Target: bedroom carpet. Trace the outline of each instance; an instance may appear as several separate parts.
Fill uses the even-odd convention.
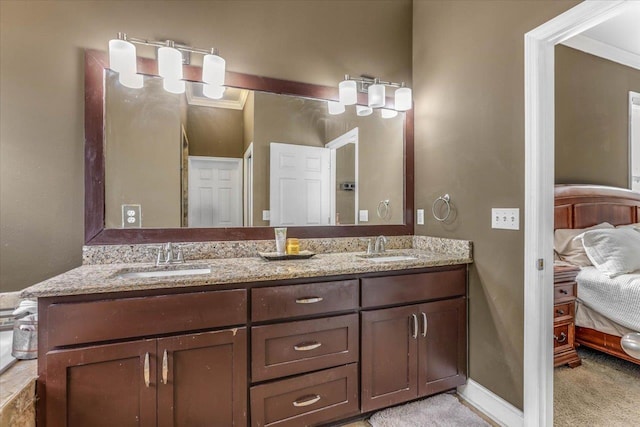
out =
[[[640,425],[640,366],[591,349],[580,347],[578,352],[582,360],[582,365],[573,369],[566,366],[556,368],[554,372],[554,427],[560,427],[570,426],[575,427],[587,426],[592,427],[624,427]]]

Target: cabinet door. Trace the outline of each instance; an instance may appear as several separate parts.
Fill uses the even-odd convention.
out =
[[[46,406],[47,426],[92,427],[134,426],[151,427],[156,425],[156,371],[155,362],[156,340],[143,340],[134,342],[86,347],[79,349],[53,351],[46,354],[47,374],[46,391],[47,395]]]
[[[361,380],[361,411],[365,412],[403,402],[417,397],[417,338],[417,318],[418,306],[415,305],[364,312],[361,313],[362,337],[361,362],[362,375]]]
[[[158,339],[158,427],[178,426],[246,426],[247,374],[247,340],[245,327],[227,330],[210,332]]]
[[[419,343],[419,396],[429,395],[454,388],[465,383],[466,379],[466,298],[461,298],[422,304],[419,309],[420,326]]]

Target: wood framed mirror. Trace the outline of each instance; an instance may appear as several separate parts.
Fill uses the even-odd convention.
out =
[[[106,52],[86,49],[85,54],[85,245],[201,241],[260,240],[273,238],[273,226],[233,227],[193,227],[111,228],[107,227],[105,185],[106,181],[105,140],[107,131],[105,98],[108,73],[108,56]],[[404,113],[404,145],[402,153],[402,171],[404,180],[401,185],[403,202],[396,207],[399,220],[397,224],[351,225],[287,226],[289,236],[303,238],[344,237],[384,235],[413,235],[414,181],[414,156],[413,109]],[[282,80],[232,72],[226,72],[226,86],[269,94],[288,95],[319,100],[338,100],[338,88]],[[157,64],[155,60],[138,57],[138,72],[147,76],[157,76]],[[184,65],[184,78],[189,82],[201,82],[201,67]],[[359,94],[359,104],[366,105],[366,94]],[[380,164],[379,172],[383,177],[385,164]],[[376,215],[375,207],[370,209],[370,215]],[[386,105],[392,107],[393,103],[390,98]]]

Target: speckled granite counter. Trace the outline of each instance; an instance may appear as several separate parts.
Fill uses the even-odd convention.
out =
[[[415,259],[378,263],[358,257],[356,252],[321,254],[307,260],[281,261],[268,262],[256,257],[214,259],[191,261],[176,268],[192,268],[196,266],[209,266],[212,273],[199,275],[152,278],[120,278],[119,274],[132,271],[145,271],[156,267],[151,263],[107,264],[85,265],[25,289],[20,296],[27,298],[104,293],[225,284],[345,275],[472,263],[470,242],[461,244],[468,249],[445,252],[432,250],[443,248],[438,246],[433,247],[423,242],[423,245],[413,244],[422,249],[399,249],[387,251],[388,255],[412,255]]]
[[[0,376],[0,426],[25,427],[30,427],[35,426],[35,392],[37,373],[37,360],[29,360],[27,361],[19,361]]]

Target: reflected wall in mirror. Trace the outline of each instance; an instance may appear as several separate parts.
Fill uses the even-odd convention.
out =
[[[271,150],[278,145],[328,149],[333,167],[329,177],[329,214],[315,214],[318,225],[310,226],[289,225],[289,236],[301,238],[413,235],[414,166],[413,159],[413,111],[404,112],[404,122],[387,122],[387,126],[401,125],[400,148],[382,139],[370,143],[368,135],[379,135],[382,131],[365,129],[364,118],[346,114],[334,121],[326,115],[326,100],[338,100],[337,88],[226,71],[227,95],[246,93],[246,100],[239,96],[230,102],[244,104],[235,111],[227,105],[220,114],[226,114],[225,123],[234,121],[227,116],[242,113],[242,131],[219,128],[210,120],[198,124],[201,115],[210,116],[195,107],[210,106],[210,100],[202,104],[197,85],[189,85],[191,99],[178,96],[173,99],[173,111],[161,105],[136,105],[145,98],[154,99],[155,94],[131,93],[108,94],[109,74],[107,52],[85,50],[85,244],[90,245],[229,240],[254,240],[273,239],[271,214]],[[197,197],[192,192],[197,185],[189,186],[189,173],[202,169],[192,164],[212,158],[229,160],[230,165],[242,163],[241,171],[225,173],[230,177],[241,176],[242,196],[240,207],[242,226],[190,226],[191,207]],[[255,122],[260,121],[256,103],[272,97],[285,100],[298,109],[283,116],[261,119],[266,123],[279,126],[278,133],[261,138]],[[158,75],[157,62],[152,59],[137,57],[137,68],[148,84]],[[185,65],[183,69],[186,82],[202,81],[202,67]],[[141,207],[142,226],[129,219],[125,222],[132,228],[122,228],[123,206],[127,203],[126,215]],[[282,222],[297,223],[293,218],[285,197],[280,209]],[[296,190],[295,207],[323,205],[311,198],[304,199]],[[376,210],[381,201],[388,199],[391,207],[384,220],[377,218]],[[113,104],[118,96],[129,104],[122,106],[125,112],[106,111],[107,104]],[[162,118],[150,131],[145,131],[146,121],[156,115]],[[306,127],[305,139],[289,137],[300,126]],[[311,114],[302,125],[293,123],[293,117]],[[178,144],[160,151],[159,146],[178,140]],[[366,94],[359,94],[358,104],[367,104]],[[242,139],[239,149],[226,142],[238,140]],[[229,221],[239,221],[229,208]],[[132,147],[126,137],[127,133],[137,142]],[[386,108],[393,108],[393,99],[388,97]],[[159,132],[168,123],[173,123],[171,129]],[[153,165],[166,157],[167,164]],[[377,160],[369,161],[369,155],[378,155]],[[305,225],[315,218],[308,214]],[[107,134],[123,130],[123,135]],[[385,152],[393,147],[393,155]]]
[[[229,87],[219,101],[203,96],[201,83],[188,82],[185,94],[174,94],[164,91],[161,78],[145,75],[143,89],[130,89],[119,84],[117,73],[105,69],[105,228],[129,227],[123,205],[141,205],[141,226],[145,228],[275,226],[325,226],[366,224],[403,224],[405,113],[392,118],[381,118],[379,110],[366,117],[357,116],[353,105],[342,115],[328,115],[326,101],[316,99]],[[390,211],[385,216],[379,215],[377,207],[384,200],[389,200]],[[359,211],[367,211],[366,218]]]

